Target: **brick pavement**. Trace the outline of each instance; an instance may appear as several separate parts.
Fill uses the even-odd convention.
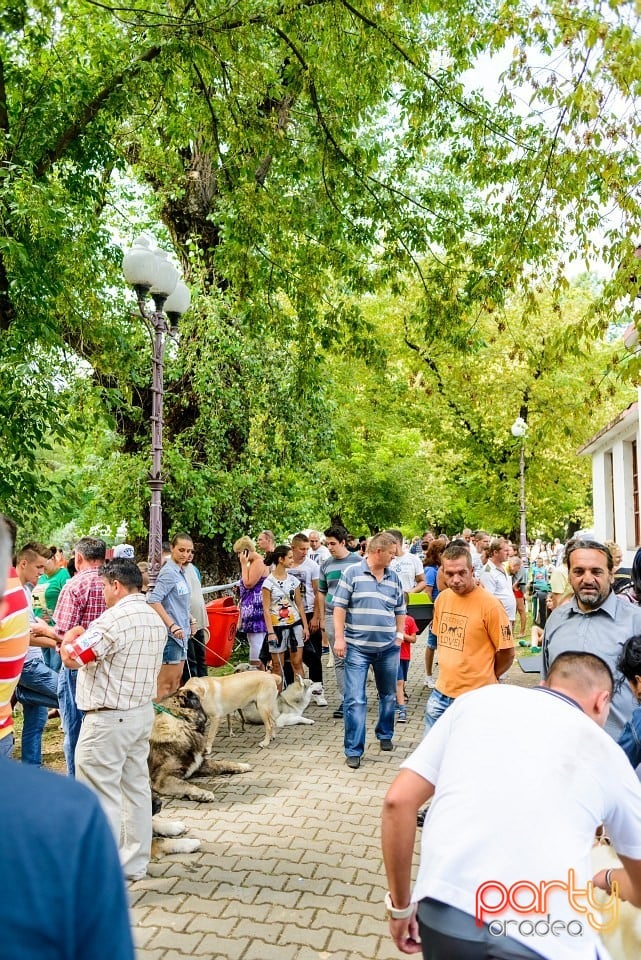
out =
[[[383,797],[401,762],[420,741],[426,692],[422,685],[423,645],[419,640],[410,672],[408,724],[396,726],[395,753],[381,753],[374,735],[376,694],[373,682],[368,685],[369,709],[366,751],[359,771],[346,768],[342,747],[342,722],[331,715],[337,700],[332,670],[326,670],[327,709],[310,705],[305,714],[315,720],[315,725],[284,728],[266,750],[258,747],[263,727],[250,727],[230,740],[224,730],[216,740],[216,755],[252,763],[251,773],[209,781],[218,799],[212,804],[166,800],[162,815],[183,820],[190,826],[189,835],[202,839],[202,848],[197,854],[166,857],[150,865],[149,876],[129,887],[139,960],[183,960],[188,957],[216,960],[382,960],[401,957],[388,936],[383,904],[386,887],[379,847],[379,819]],[[509,681],[532,686],[539,676],[524,675],[515,664],[510,673]]]

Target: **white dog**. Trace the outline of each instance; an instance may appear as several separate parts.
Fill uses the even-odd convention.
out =
[[[299,724],[312,725],[315,721],[302,715],[309,704],[312,697],[312,689],[314,685],[311,680],[295,675],[294,681],[284,690],[278,694],[275,723],[278,728]],[[251,706],[242,709],[242,714],[246,722],[253,724],[261,723],[261,719],[256,710]]]

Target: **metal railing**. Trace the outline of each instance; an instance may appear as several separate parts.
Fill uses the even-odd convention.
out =
[[[202,593],[206,598],[213,594],[227,592],[231,592],[236,585],[238,581],[234,581],[220,585],[208,586],[202,588]]]

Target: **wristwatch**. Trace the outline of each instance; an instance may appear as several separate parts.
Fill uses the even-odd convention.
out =
[[[385,896],[384,901],[388,917],[395,920],[406,919],[410,917],[414,910],[414,904],[410,902],[410,903],[407,907],[402,909],[396,908],[393,905],[390,892],[388,891]]]

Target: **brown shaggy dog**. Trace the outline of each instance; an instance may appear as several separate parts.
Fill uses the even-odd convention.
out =
[[[213,793],[189,782],[190,776],[214,777],[224,773],[240,773],[250,771],[250,764],[205,759],[209,721],[195,692],[188,690],[181,690],[156,705],[156,713],[150,741],[149,768],[152,791],[158,794],[211,803],[215,798]]]

